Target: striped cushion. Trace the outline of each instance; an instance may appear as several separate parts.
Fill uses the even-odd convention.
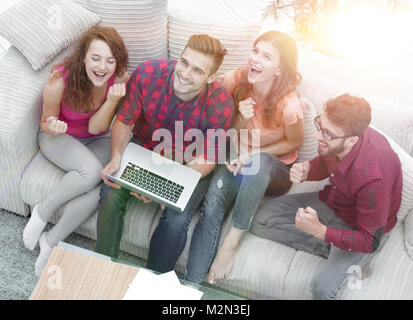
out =
[[[129,65],[128,72],[131,73],[135,70],[138,64],[147,60],[163,58],[168,58],[167,19],[167,0],[146,0],[124,1],[87,0],[87,9],[93,12],[100,16],[102,25],[114,27],[122,37],[128,50],[129,56]]]
[[[309,161],[315,158],[318,154],[317,150],[318,144],[317,140],[315,138],[316,130],[314,124],[314,119],[316,115],[316,111],[311,101],[305,97],[301,96],[300,99],[302,103],[304,111],[303,119],[304,129],[304,140],[303,145],[299,148],[297,162],[302,162]]]
[[[236,69],[246,63],[254,41],[257,37],[261,27],[257,24],[248,24],[238,18],[221,2],[216,2],[216,13],[213,17],[207,16],[201,11],[203,6],[192,6],[183,11],[183,5],[177,6],[171,5],[168,9],[168,14],[169,54],[171,59],[178,59],[183,51],[187,41],[192,34],[198,34],[205,33],[220,40],[228,51],[218,72],[218,77],[222,76],[228,72]],[[220,21],[217,16],[226,17]]]
[[[372,108],[372,120],[371,124],[381,130],[389,136],[409,154],[413,157],[413,105],[401,105],[388,101],[383,100],[375,97],[367,98]]]
[[[94,25],[98,23],[99,17],[70,0],[22,0],[12,7],[0,15],[0,33],[5,38],[24,55],[31,65],[34,70],[39,70],[48,63],[60,52],[77,39],[77,37]]]

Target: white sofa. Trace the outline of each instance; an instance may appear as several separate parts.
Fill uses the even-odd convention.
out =
[[[392,144],[399,155],[403,166],[404,181],[402,205],[398,215],[398,222],[388,242],[372,261],[373,274],[362,282],[361,290],[346,286],[339,292],[338,299],[413,299],[413,158],[413,100],[408,101],[409,94],[404,92],[397,96],[407,98],[394,103],[392,92],[385,94],[386,80],[377,83],[374,75],[362,74],[339,61],[300,49],[300,61],[299,68],[304,78],[299,88],[301,94],[313,102],[317,112],[321,112],[323,103],[328,99],[345,92],[355,93],[365,97],[371,103],[373,110],[373,125],[391,137]],[[47,65],[36,71],[21,52],[12,46],[0,61],[0,207],[16,214],[28,216],[30,208],[45,198],[65,173],[48,161],[38,151],[37,135],[42,105],[42,90],[52,65],[62,59],[71,48],[62,51]],[[118,1],[117,12],[112,12],[107,0],[77,0],[83,7],[99,15],[103,24],[113,24],[125,36],[133,62],[137,63],[146,59],[166,57],[165,45],[169,44],[169,54],[174,57],[191,32],[209,32],[225,41],[238,54],[228,58],[224,67],[234,67],[246,60],[246,55],[259,29],[255,26],[235,26],[231,29],[219,22],[214,26],[211,21],[192,16],[185,17],[183,11],[169,10],[169,31],[166,44],[162,42],[167,30],[166,23],[160,22],[162,29],[156,34],[149,30],[147,34],[131,29],[139,27],[140,19],[155,17],[157,21],[167,21],[166,0],[137,0],[131,9],[131,1]],[[278,243],[260,238],[247,232],[237,252],[233,271],[228,279],[216,285],[247,298],[258,299],[311,299],[310,283],[313,276],[323,264],[323,259],[287,247]],[[148,253],[149,240],[162,211],[154,204],[143,204],[133,199],[128,203],[121,246],[122,250],[145,259]],[[315,113],[308,102],[305,144],[300,151],[300,159],[304,160],[316,154],[316,145],[312,137],[312,118]],[[192,233],[198,217],[197,215],[190,224],[187,244],[176,266],[176,270],[182,273],[185,267]],[[96,239],[96,213],[76,231],[92,239]],[[293,186],[289,192],[307,192],[319,190],[328,180],[317,183],[305,183]],[[152,46],[153,51],[137,46],[133,39],[137,36],[143,43],[149,35],[160,38],[159,43]],[[159,11],[152,10],[147,17],[140,17],[140,5],[148,7],[152,2]],[[222,238],[228,232],[231,214],[225,221]],[[61,212],[57,212],[51,222],[55,224]],[[238,30],[243,30],[248,37],[243,37]],[[130,65],[130,71],[136,66]]]

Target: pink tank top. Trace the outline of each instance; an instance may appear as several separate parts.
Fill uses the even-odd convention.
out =
[[[101,106],[95,110],[85,113],[80,113],[75,111],[70,108],[70,104],[65,101],[61,101],[60,107],[59,120],[66,122],[68,126],[67,132],[66,133],[73,136],[77,138],[89,138],[106,134],[109,130],[109,129],[97,135],[93,135],[88,132],[88,128],[89,120],[93,115],[93,114],[99,110]],[[108,81],[106,90],[105,95],[105,102],[109,88],[109,87],[113,85],[115,77],[115,73]],[[66,80],[69,72],[68,70],[62,77],[66,85]],[[56,69],[60,71],[63,70],[63,66]]]

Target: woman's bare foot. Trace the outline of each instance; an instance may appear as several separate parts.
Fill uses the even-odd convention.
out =
[[[210,271],[208,275],[208,283],[215,283],[220,280],[227,278],[231,273],[234,260],[236,251],[236,247],[235,249],[221,247],[218,252],[210,268]]]
[[[244,231],[234,227],[232,225],[229,231],[211,266],[210,269],[207,280],[210,283],[214,283],[217,281],[222,280],[226,278],[230,275],[234,261],[236,252],[243,233]]]

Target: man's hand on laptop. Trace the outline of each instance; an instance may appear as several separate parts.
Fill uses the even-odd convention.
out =
[[[145,197],[145,196],[138,194],[134,192],[130,192],[130,194],[134,196],[138,199],[144,202],[144,203],[148,203],[152,202],[152,200]],[[164,205],[160,205],[162,209],[165,209],[165,206]]]
[[[122,187],[117,184],[109,180],[105,175],[106,174],[112,175],[118,171],[120,167],[120,159],[113,158],[100,172],[100,175],[106,185],[107,185],[114,188],[120,189]]]

